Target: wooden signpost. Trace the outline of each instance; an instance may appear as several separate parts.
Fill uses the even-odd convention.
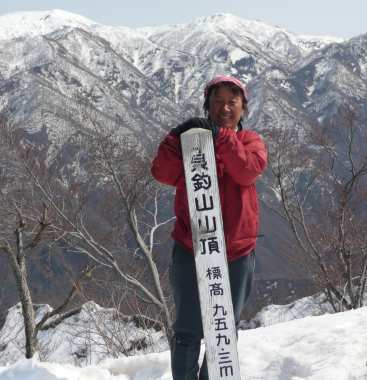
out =
[[[210,380],[230,379],[241,380],[237,347],[237,341],[229,278],[219,192],[212,135],[211,131],[203,129],[191,129],[181,135],[181,141],[189,206],[196,269],[200,301],[209,377]]]

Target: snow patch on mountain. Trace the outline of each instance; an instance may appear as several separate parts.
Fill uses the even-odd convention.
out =
[[[204,17],[198,18],[191,22],[186,24],[178,24],[149,27],[128,28],[123,26],[113,27],[100,24],[83,16],[62,10],[54,9],[54,10],[30,12],[18,12],[6,14],[0,17],[0,40],[18,38],[23,36],[29,37],[39,35],[45,35],[59,29],[68,28],[83,28],[89,31],[93,31],[106,37],[116,45],[119,37],[124,36],[137,39],[153,39],[166,34],[169,32],[173,34],[184,29],[194,32],[200,32],[204,31],[209,32],[221,30],[232,30],[245,38],[254,40],[260,43],[266,43],[280,36],[286,36],[294,44],[298,44],[304,50],[308,50],[331,43],[340,42],[344,40],[337,37],[296,35],[278,26],[273,26],[261,21],[244,20],[232,14],[222,13]],[[179,40],[177,48],[183,42]]]
[[[247,54],[242,50],[238,48],[235,48],[230,52],[229,57],[231,61],[233,64],[240,60],[241,59],[245,57],[249,57],[249,55]]]
[[[61,10],[55,9],[56,10],[45,11],[23,12],[18,12],[6,14],[0,17],[0,40],[10,39],[22,37],[30,37],[40,35],[45,35],[58,29],[62,29],[66,27],[72,27],[89,28],[97,25],[97,23],[77,14]]]

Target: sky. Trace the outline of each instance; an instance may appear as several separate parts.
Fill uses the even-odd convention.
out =
[[[348,38],[362,34],[367,32],[366,16],[367,12],[367,0],[251,0],[113,0],[0,0],[0,15],[18,11],[27,11],[61,9],[82,15],[95,21],[106,25],[136,27],[168,24],[187,23],[199,17],[208,16],[218,13],[231,13],[246,20],[260,20],[273,25],[278,25],[296,34],[325,35]]]

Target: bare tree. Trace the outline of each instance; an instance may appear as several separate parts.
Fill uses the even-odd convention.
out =
[[[27,147],[19,143],[14,129],[3,119],[0,123],[0,133],[2,144],[0,148],[0,174],[1,178],[0,195],[0,218],[1,222],[0,243],[0,252],[6,254],[13,272],[23,315],[25,336],[25,356],[30,359],[38,349],[38,341],[37,336],[39,331],[50,327],[49,323],[56,325],[69,316],[79,311],[80,307],[64,312],[79,288],[81,279],[91,270],[83,271],[75,282],[66,298],[55,309],[44,314],[40,320],[36,322],[35,310],[30,288],[27,265],[27,258],[38,250],[40,246],[54,240],[56,236],[51,219],[48,214],[48,205],[37,194],[28,174],[29,156],[29,151]],[[35,171],[36,164],[31,170]]]
[[[168,216],[162,216],[162,200],[165,195],[166,190],[156,185],[150,174],[150,160],[143,152],[142,146],[131,136],[122,134],[120,126],[116,123],[104,124],[105,120],[101,122],[97,113],[91,111],[83,104],[84,117],[74,125],[75,132],[71,136],[68,143],[78,152],[84,175],[75,176],[71,174],[67,179],[52,181],[47,177],[40,176],[30,164],[26,164],[26,169],[38,194],[54,214],[56,223],[52,225],[59,233],[59,241],[63,241],[76,252],[84,254],[101,268],[112,270],[132,293],[138,295],[141,301],[154,307],[156,318],[162,320],[168,339],[171,334],[171,314],[161,279],[166,275],[159,273],[156,261],[159,230],[170,223],[175,218]],[[59,186],[58,195],[62,190],[64,195],[55,197],[55,186]],[[144,259],[145,265],[141,259],[138,265],[133,265],[136,257]],[[63,165],[59,160],[58,165]],[[143,315],[143,319],[149,318]]]
[[[134,315],[127,315],[121,312],[122,304],[131,301],[127,294],[126,289],[120,284],[109,284],[110,293],[109,302],[111,307],[105,308],[101,308],[93,302],[88,302],[84,304],[83,309],[84,322],[79,326],[72,329],[72,333],[70,338],[73,343],[82,342],[81,348],[76,351],[85,352],[85,347],[89,346],[93,347],[94,353],[100,356],[118,357],[122,355],[129,356],[137,354],[139,351],[150,352],[156,348],[155,341],[165,335],[162,324],[157,324],[156,320],[148,318],[143,318],[144,310],[139,311]],[[139,309],[140,303],[135,308]]]
[[[363,306],[363,296],[366,288],[367,272],[367,238],[365,232],[367,211],[366,202],[367,164],[366,133],[362,122],[358,119],[356,110],[351,107],[346,107],[331,124],[315,129],[300,142],[296,131],[278,129],[271,135],[271,169],[274,176],[273,188],[279,199],[282,207],[279,212],[288,222],[300,250],[308,263],[313,275],[326,291],[328,299],[335,311],[357,308]]]

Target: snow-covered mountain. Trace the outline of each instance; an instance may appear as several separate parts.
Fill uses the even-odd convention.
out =
[[[5,114],[16,127],[25,129],[27,138],[44,151],[47,165],[52,165],[56,151],[64,152],[65,165],[58,168],[61,178],[65,171],[77,176],[82,165],[81,156],[70,148],[70,136],[85,115],[80,99],[87,100],[89,106],[102,123],[117,127],[121,133],[133,136],[142,142],[142,146],[151,147],[165,131],[186,117],[201,114],[202,92],[205,84],[214,74],[224,73],[237,76],[248,85],[250,97],[248,126],[267,136],[278,127],[296,130],[299,138],[291,144],[307,143],[302,138],[305,132],[335,118],[341,105],[348,101],[358,108],[362,124],[367,120],[367,34],[344,40],[328,37],[298,36],[283,29],[256,21],[247,21],[228,14],[219,14],[198,19],[186,24],[134,29],[101,25],[81,16],[58,10],[41,12],[24,12],[0,16],[0,115]],[[365,309],[342,314],[309,318],[239,333],[240,358],[244,377],[287,380],[292,378],[333,379],[361,379],[367,376],[365,362],[367,354],[365,349],[366,315]],[[31,361],[0,368],[0,377],[4,379],[19,378],[33,371],[34,378],[48,380],[56,378],[91,378],[91,373],[101,379],[119,375],[125,379],[169,379],[169,354],[165,352],[105,363],[99,367],[76,369]],[[289,237],[285,225],[268,208],[263,207],[262,227],[266,239],[259,239],[258,278],[283,279],[301,277],[302,268],[296,272],[282,255]],[[77,363],[100,360],[102,356],[88,356],[87,336],[92,330],[86,316],[93,312],[85,306],[80,315],[61,326],[70,337],[66,342],[64,333],[54,333],[50,350],[72,348],[67,360]],[[305,316],[310,308],[313,314],[324,312],[309,300],[282,308],[268,307],[254,318],[252,325],[268,325],[300,315]],[[20,341],[20,311],[15,307],[2,332],[0,346],[2,365],[13,360]],[[128,327],[125,333],[134,339],[127,341],[129,350],[135,341],[143,341],[145,332]],[[260,185],[262,197],[267,200],[274,195],[268,190],[266,175]],[[287,279],[284,283],[284,292],[293,293]],[[80,326],[79,336],[72,336],[76,325]],[[106,315],[105,311],[92,304],[92,309]],[[63,361],[65,351],[57,356]],[[52,333],[45,331],[44,336],[49,338]],[[161,339],[159,331],[154,338]]]
[[[44,35],[48,34],[56,30],[67,28],[74,28],[78,27],[83,28],[88,28],[98,24],[82,16],[61,10],[54,10],[50,11],[26,12],[18,12],[7,14],[0,16],[0,40],[6,40],[18,38],[26,38]]]
[[[234,74],[248,84],[251,97],[250,107],[251,113],[250,123],[260,130],[264,128],[263,116],[270,114],[271,122],[287,120],[292,113],[298,118],[303,115],[304,123],[330,110],[330,104],[336,106],[345,96],[366,99],[366,38],[362,36],[346,41],[329,37],[297,36],[283,29],[257,21],[247,21],[229,14],[220,14],[197,19],[190,23],[149,28],[110,27],[98,24],[81,16],[58,10],[52,11],[15,13],[0,17],[0,81],[1,106],[12,110],[12,117],[19,122],[27,122],[27,128],[34,132],[49,121],[55,123],[56,110],[61,109],[65,114],[75,115],[75,94],[87,96],[101,116],[109,120],[118,120],[123,128],[141,137],[145,135],[150,139],[161,133],[160,128],[167,128],[187,116],[200,113],[203,86],[216,73]],[[50,140],[57,144],[62,137],[48,127]]]
[[[84,115],[80,99],[86,100],[102,124],[113,125],[121,132],[135,137],[147,148],[154,149],[157,139],[168,129],[187,117],[202,114],[203,88],[206,82],[216,74],[223,73],[235,75],[248,85],[250,96],[248,126],[267,136],[278,127],[296,130],[299,138],[291,144],[302,144],[304,132],[334,118],[341,104],[349,100],[359,107],[362,117],[367,120],[367,34],[347,40],[328,37],[298,36],[281,28],[256,21],[247,21],[230,14],[221,14],[200,18],[187,24],[171,25],[149,28],[110,27],[96,23],[81,16],[58,10],[39,12],[24,12],[0,16],[0,114],[4,113],[16,127],[25,128],[28,138],[38,145],[45,153],[47,165],[51,165],[57,151],[65,152],[63,158],[68,164],[59,168],[61,178],[80,174],[83,156],[79,153],[72,155],[72,149],[62,149],[67,145],[76,125],[82,123]],[[284,223],[267,209],[263,207],[262,227],[266,238],[258,241],[261,251],[257,268],[265,278],[300,277],[300,272],[284,264],[288,259],[281,258],[290,237]],[[265,175],[260,195],[267,200],[274,196],[267,186]]]
[[[223,73],[235,75],[247,83],[250,91],[250,124],[260,130],[278,122],[294,124],[295,119],[306,127],[311,122],[332,113],[345,98],[355,98],[361,102],[366,98],[366,39],[364,35],[347,41],[329,37],[297,36],[283,29],[257,21],[247,21],[229,14],[220,14],[197,19],[190,23],[149,28],[110,27],[98,24],[81,16],[58,10],[52,11],[14,13],[0,17],[0,80],[1,108],[7,106],[16,122],[26,123],[29,130],[35,132],[45,125],[54,124],[75,115],[78,108],[75,95],[86,96],[104,119],[112,121],[118,120],[122,129],[143,138],[152,139],[187,116],[201,113],[202,91],[205,84],[214,74]],[[70,127],[70,121],[62,125],[63,137],[52,128],[48,128],[48,135],[52,143],[63,143],[68,135],[65,131]]]
[[[203,86],[216,73],[230,73],[239,77],[246,83],[270,69],[269,77],[278,76],[279,70],[287,76],[294,67],[300,65],[310,53],[321,50],[329,45],[343,42],[338,39],[296,36],[280,28],[253,21],[246,21],[229,14],[221,14],[198,19],[188,24],[136,29],[103,26],[80,16],[56,10],[47,12],[25,12],[6,15],[0,18],[0,76],[2,84],[3,103],[11,107],[22,98],[18,116],[20,120],[34,117],[33,113],[50,94],[56,103],[63,103],[77,93],[88,94],[97,109],[104,113],[106,117],[124,116],[125,126],[137,130],[143,125],[155,127],[171,125],[186,114],[199,111]],[[30,128],[40,128],[40,118],[36,117]],[[13,100],[11,89],[17,90]]]

